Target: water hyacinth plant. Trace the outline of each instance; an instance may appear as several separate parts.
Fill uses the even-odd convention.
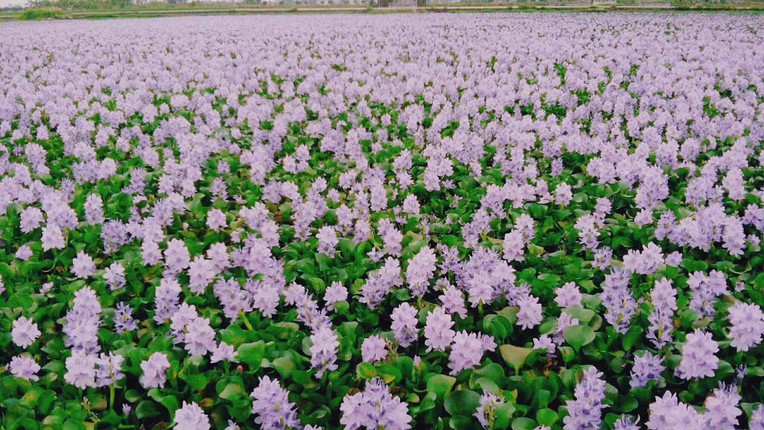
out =
[[[430,429],[764,429],[764,292],[764,201],[764,21],[756,15],[582,14],[208,17],[87,22],[3,24],[0,29],[0,417],[7,429]]]

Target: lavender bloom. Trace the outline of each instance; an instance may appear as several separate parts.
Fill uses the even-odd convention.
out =
[[[451,375],[457,375],[463,370],[473,368],[480,364],[484,351],[493,351],[496,347],[492,337],[469,332],[461,331],[454,334],[453,341],[452,350],[449,356],[449,361],[448,365],[451,370]]]
[[[160,285],[156,288],[154,301],[155,305],[155,313],[154,320],[158,323],[163,323],[170,319],[177,310],[179,306],[179,296],[182,290],[176,279],[172,278],[163,278],[160,283]]]
[[[723,384],[718,388],[714,389],[713,394],[706,399],[705,404],[707,411],[702,415],[706,428],[724,430],[735,430],[738,425],[738,417],[742,412],[738,405],[742,398],[736,391],[737,387],[733,386],[724,386]]]
[[[448,285],[443,291],[441,298],[442,306],[447,313],[459,315],[462,318],[466,318],[467,314],[467,310],[465,306],[462,292],[452,285]]]
[[[173,239],[168,242],[167,248],[164,252],[165,263],[168,273],[175,274],[189,267],[190,261],[190,254],[184,242],[178,239]]]
[[[120,355],[111,352],[107,354],[101,353],[95,362],[96,370],[96,386],[100,387],[112,385],[115,382],[124,378],[124,374],[122,372],[122,365],[124,361],[124,357]]]
[[[631,319],[636,312],[637,304],[631,293],[629,286],[629,273],[622,271],[616,271],[606,276],[600,296],[607,310],[606,319],[616,330],[619,334],[625,334],[628,330]]]
[[[65,242],[63,234],[61,228],[56,225],[48,225],[43,228],[42,237],[43,251],[47,251],[53,249],[63,249],[65,246]]]
[[[422,297],[427,290],[429,285],[429,280],[433,275],[436,269],[436,257],[434,251],[428,246],[424,246],[410,261],[406,273],[406,281],[414,297]]]
[[[676,375],[683,379],[713,377],[718,366],[719,360],[715,355],[719,350],[718,344],[712,338],[711,333],[704,332],[697,328],[694,332],[687,335],[687,340],[682,349],[682,358],[679,366],[676,370]]]
[[[385,340],[376,334],[365,339],[364,340],[361,347],[362,359],[365,362],[374,363],[372,362],[383,360],[387,357],[388,353]]]
[[[221,341],[213,352],[210,358],[210,363],[215,363],[225,361],[232,362],[236,362],[236,352],[233,346],[227,344]]]
[[[667,279],[662,279],[657,281],[653,289],[650,294],[653,310],[649,317],[650,325],[647,337],[653,344],[657,348],[661,348],[672,340],[673,324],[673,315],[677,308],[676,299],[676,291],[673,287],[671,281]]]
[[[20,260],[25,261],[26,261],[33,255],[33,251],[31,249],[28,245],[22,245],[22,246],[18,248],[14,256]]]
[[[27,318],[22,316],[13,322],[13,326],[11,334],[13,343],[22,348],[28,348],[41,334],[36,323],[31,318]]]
[[[196,317],[184,327],[186,332],[184,338],[186,352],[192,355],[203,355],[216,350],[216,344],[214,339],[215,335],[215,331],[211,328],[207,319],[202,317]]]
[[[111,290],[115,290],[120,288],[124,286],[126,281],[125,276],[125,269],[123,265],[118,262],[114,262],[105,270],[104,275],[104,279]]]
[[[626,415],[622,415],[614,424],[614,430],[641,430],[638,424],[638,418],[636,422],[632,417]]]
[[[425,342],[428,351],[436,350],[437,351],[443,351],[450,346],[455,333],[451,328],[454,323],[450,317],[443,308],[438,307],[428,314],[424,330]]]
[[[137,325],[135,321],[132,316],[132,309],[129,305],[125,305],[123,302],[119,302],[116,309],[116,313],[114,318],[115,330],[118,334],[123,334],[123,333],[132,331],[137,329]]]
[[[14,356],[11,360],[9,366],[10,371],[13,376],[29,380],[30,381],[39,381],[37,374],[41,368],[31,356]]]
[[[576,284],[572,282],[569,282],[564,284],[560,287],[555,290],[556,296],[554,300],[561,308],[565,308],[581,304],[582,296]]]
[[[213,280],[217,273],[216,273],[213,262],[209,260],[197,255],[189,265],[188,271],[189,277],[189,290],[198,295],[203,294],[206,288]]]
[[[67,358],[65,364],[67,372],[64,376],[64,380],[68,383],[82,389],[89,387],[96,387],[96,368],[97,356],[88,354],[87,352],[80,350],[74,350],[69,358]]]
[[[312,344],[310,348],[311,360],[311,367],[316,370],[316,378],[320,379],[327,370],[332,371],[337,369],[336,361],[339,345],[339,341],[335,332],[330,327],[321,327],[312,334],[310,338]]]
[[[207,217],[206,223],[209,228],[214,231],[219,231],[227,226],[227,222],[225,213],[218,209],[214,208],[208,212]]]
[[[252,411],[255,416],[255,423],[261,426],[265,430],[279,430],[299,427],[295,405],[288,400],[288,391],[282,388],[277,380],[264,376],[259,379],[258,385],[252,392],[250,396],[254,398]]]
[[[661,374],[665,369],[662,358],[649,352],[645,352],[640,355],[635,355],[634,361],[634,365],[631,372],[631,377],[630,384],[632,388],[645,387],[649,381],[661,381],[662,379]]]
[[[700,272],[694,272],[689,275],[688,286],[692,293],[692,298],[690,304],[690,308],[698,312],[703,316],[712,317],[715,313],[714,306],[715,298],[719,296],[727,293],[727,289],[726,280],[723,273],[715,270],[706,275]]]
[[[167,355],[163,353],[155,352],[146,360],[142,362],[140,366],[142,371],[139,381],[142,386],[147,389],[152,388],[163,388],[166,381],[166,372],[170,366]]]
[[[700,414],[689,406],[679,402],[675,394],[667,391],[661,398],[657,398],[649,407],[649,419],[646,424],[647,429],[652,430],[690,429],[699,428],[703,428]]]
[[[730,345],[743,352],[755,347],[760,344],[764,335],[764,313],[758,305],[740,302],[737,302],[729,308],[728,320],[730,324],[729,336],[731,340]]]
[[[319,243],[318,248],[318,252],[325,254],[330,257],[334,257],[336,248],[338,241],[336,231],[333,227],[329,226],[324,226],[319,229],[317,236]]]
[[[327,310],[332,311],[335,309],[335,304],[339,302],[347,300],[348,296],[348,289],[339,282],[334,281],[326,290],[324,296],[324,301],[325,301]]]
[[[537,298],[530,295],[528,295],[518,301],[519,310],[517,316],[518,317],[517,324],[521,326],[524,329],[530,329],[540,324],[543,318],[542,311],[542,307]]]
[[[485,390],[484,391],[480,398],[480,403],[474,415],[485,430],[493,427],[496,416],[495,415],[495,411],[497,407],[505,403],[504,399]]]
[[[764,407],[760,403],[757,408],[753,411],[749,420],[749,430],[764,430]]]
[[[639,274],[646,275],[655,273],[664,263],[664,257],[661,249],[653,243],[650,243],[640,252],[633,250],[628,251],[627,255],[623,259],[624,266],[628,271]]]
[[[602,403],[604,399],[606,386],[605,382],[602,378],[603,374],[593,367],[590,367],[584,371],[582,379],[577,385],[575,389],[575,400],[569,400],[567,403],[568,414],[563,421],[565,430],[596,430],[600,428],[602,410],[607,407]]]
[[[195,402],[188,403],[183,401],[181,408],[175,411],[175,417],[174,421],[176,430],[209,430],[211,427],[208,416],[204,412]]]
[[[97,332],[101,322],[100,320],[101,306],[95,292],[91,288],[86,286],[76,292],[72,307],[66,315],[63,328],[63,332],[67,335],[66,344],[76,350],[83,350],[93,354],[99,350]]]
[[[91,194],[87,196],[84,205],[84,209],[86,217],[87,223],[91,225],[96,225],[104,223],[103,201],[100,195],[95,194]]]
[[[392,321],[392,329],[396,339],[402,347],[407,347],[417,340],[419,336],[417,326],[418,322],[416,309],[409,304],[404,302],[394,309],[391,315]]]
[[[348,395],[344,398],[340,408],[342,415],[340,422],[347,430],[355,430],[360,428],[373,429],[383,428],[387,430],[406,430],[410,428],[411,417],[408,413],[408,405],[397,397],[392,396],[383,382],[379,378],[366,382],[366,390],[353,395]]]
[[[87,278],[91,276],[95,273],[96,269],[95,264],[92,258],[88,255],[82,251],[79,251],[76,257],[73,261],[72,272],[76,277],[83,279]]]

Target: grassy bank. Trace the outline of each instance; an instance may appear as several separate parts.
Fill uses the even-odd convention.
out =
[[[0,21],[21,20],[27,21],[69,19],[89,19],[207,15],[283,14],[320,13],[358,13],[371,14],[439,12],[444,13],[467,12],[510,12],[559,11],[594,12],[617,11],[764,11],[764,2],[743,3],[745,4],[707,5],[627,5],[605,4],[592,6],[584,5],[534,5],[510,3],[506,4],[473,4],[445,5],[433,4],[420,8],[409,6],[396,6],[384,8],[374,8],[362,6],[263,6],[198,4],[194,5],[149,5],[124,8],[88,10],[28,9],[20,12],[0,13]]]

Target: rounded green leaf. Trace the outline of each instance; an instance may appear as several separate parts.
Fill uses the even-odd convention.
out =
[[[456,378],[447,375],[437,374],[428,378],[427,383],[427,389],[428,393],[434,393],[437,399],[443,399],[445,395],[449,393],[456,382]]]
[[[595,338],[595,333],[591,327],[578,325],[567,328],[564,333],[564,337],[567,343],[571,345],[577,352],[584,346],[592,342]]]
[[[461,415],[466,416],[470,416],[474,414],[480,403],[480,395],[474,391],[468,390],[462,390],[449,393],[445,398],[444,406],[448,413],[453,416]]]

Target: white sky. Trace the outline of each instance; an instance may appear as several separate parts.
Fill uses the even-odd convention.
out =
[[[0,7],[18,6],[22,6],[26,4],[27,0],[0,0]]]

